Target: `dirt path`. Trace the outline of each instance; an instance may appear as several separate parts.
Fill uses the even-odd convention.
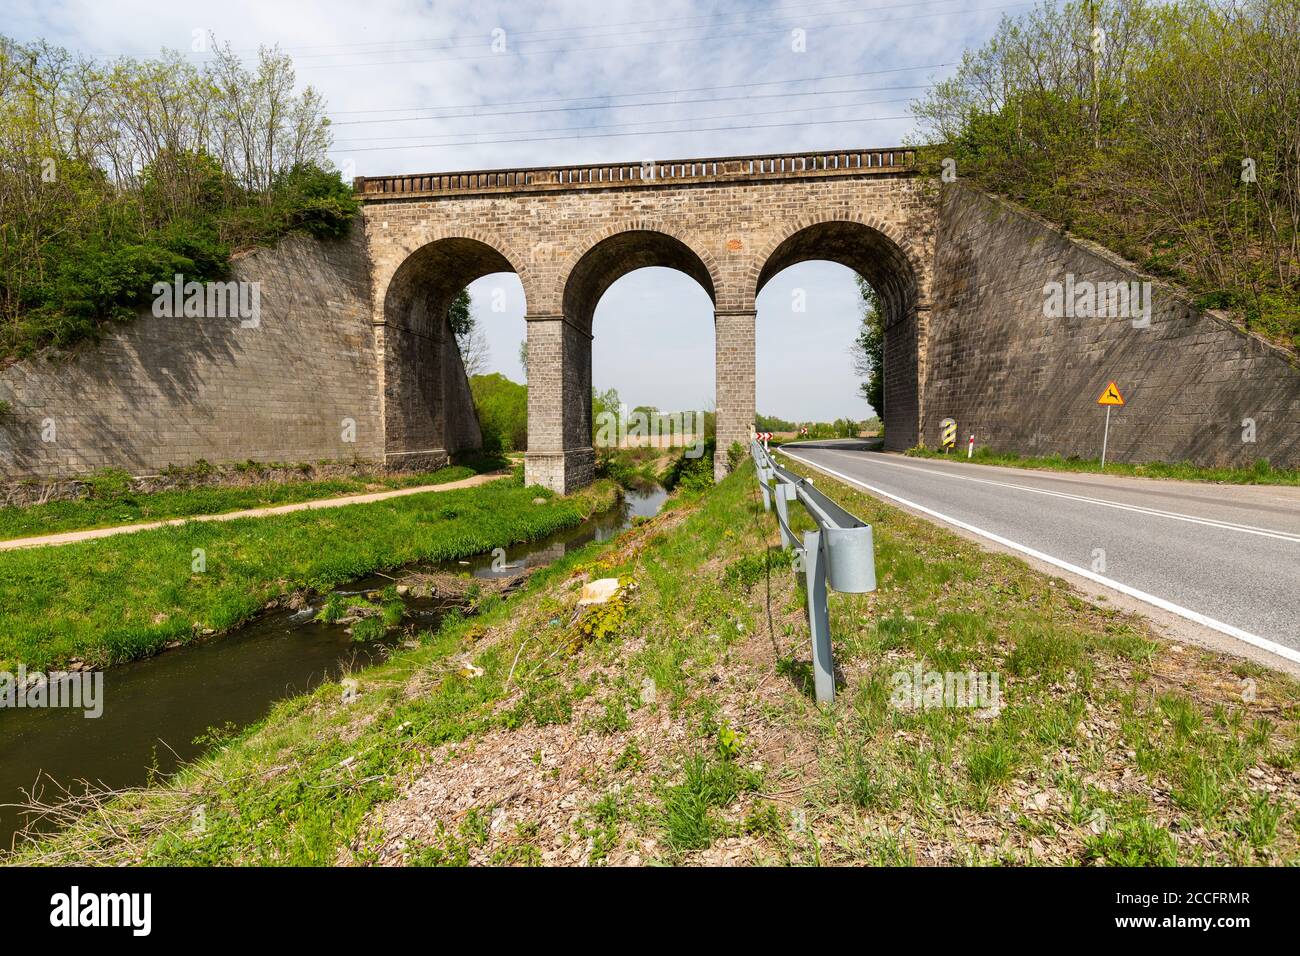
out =
[[[436,485],[424,485],[387,491],[308,501],[217,514],[190,516],[150,522],[68,532],[0,541],[0,551],[46,546],[53,546],[201,521],[229,521],[243,518],[272,516],[306,510],[325,509],[372,502],[409,495],[474,487],[507,476],[501,472],[494,472]]]

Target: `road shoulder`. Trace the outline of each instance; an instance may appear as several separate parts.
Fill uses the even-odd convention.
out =
[[[1091,604],[1139,614],[1148,619],[1161,635],[1176,645],[1188,644],[1241,658],[1300,679],[1300,663],[1158,607],[1015,548],[1009,547],[934,514],[925,512],[904,501],[890,499],[890,504],[916,516],[935,523],[977,544],[986,551],[1014,556],[1039,571],[1069,581]],[[796,460],[843,484],[848,484],[831,470],[801,455]],[[1017,469],[997,468],[1001,472],[1024,472]],[[870,490],[851,485],[854,489],[875,495]],[[1150,482],[1156,479],[1135,479]]]

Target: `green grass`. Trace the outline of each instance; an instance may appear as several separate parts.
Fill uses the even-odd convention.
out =
[[[669,530],[646,529],[639,552],[612,541],[571,554],[532,577],[523,591],[471,618],[450,617],[415,648],[358,674],[360,698],[342,705],[337,684],[287,702],[173,780],[114,800],[78,827],[25,852],[25,862],[241,864],[371,862],[383,842],[381,805],[401,797],[412,775],[435,772],[433,761],[475,760],[476,741],[488,732],[569,725],[573,735],[593,735],[607,756],[582,763],[581,774],[596,795],[561,824],[563,846],[589,846],[593,864],[627,845],[652,862],[689,863],[720,841],[758,841],[761,861],[792,863],[1061,863],[1123,865],[1289,862],[1299,857],[1293,784],[1269,794],[1255,786],[1256,769],[1300,766],[1300,697],[1294,684],[1256,670],[1258,703],[1242,702],[1230,666],[1199,652],[1170,653],[1137,618],[1085,604],[1059,581],[827,479],[821,487],[875,527],[879,589],[871,595],[832,594],[830,611],[836,658],[848,677],[834,708],[820,709],[810,699],[804,605],[789,564],[770,551],[777,527],[756,503],[751,467],[742,472],[690,501],[691,512]],[[412,863],[536,864],[543,849],[535,819],[485,842],[482,826],[499,794],[488,793],[406,857]],[[919,661],[932,668],[1000,672],[1003,707],[990,715],[959,708],[903,709],[891,701],[891,675]],[[636,581],[635,594],[614,629],[574,644],[572,578],[578,571]],[[669,749],[643,734],[611,747],[600,740],[663,723],[686,731]],[[207,813],[207,833],[190,834],[187,820],[200,803]],[[1041,792],[1051,799],[1037,811],[1025,801]],[[466,677],[462,658],[471,657],[482,674]],[[648,704],[640,692],[649,681],[657,694]]]
[[[330,865],[343,845],[359,844],[358,860],[368,860],[367,816],[376,805],[394,796],[406,770],[421,764],[428,747],[461,741],[494,728],[510,728],[524,721],[545,725],[570,706],[572,696],[555,678],[570,663],[552,653],[554,641],[564,636],[546,592],[609,544],[590,544],[533,574],[517,599],[497,603],[477,617],[447,616],[437,631],[423,633],[415,649],[395,651],[389,660],[352,675],[362,682],[354,703],[341,705],[339,683],[326,683],[312,693],[280,702],[263,721],[216,740],[212,752],[168,781],[112,799],[77,825],[25,851],[29,860],[75,859],[163,865]],[[433,842],[413,849],[406,861],[414,865],[458,865],[482,844],[491,806],[467,811],[460,825],[441,831]],[[483,675],[471,678],[448,662],[491,626],[506,626],[517,620],[520,640],[531,637],[517,662],[514,645],[491,647],[473,656]],[[453,494],[462,500],[454,507],[470,515],[469,498],[480,496],[472,511],[502,512],[523,491],[530,501],[537,489],[515,489],[507,495],[495,484]],[[542,705],[523,713],[498,711],[514,663],[514,686],[526,685]],[[581,511],[607,503],[612,492],[607,485],[573,499],[557,499],[536,509]],[[538,860],[525,841],[493,862],[525,864]],[[202,833],[190,825],[200,804],[207,820]],[[638,763],[640,754],[630,746],[620,757],[628,767]],[[608,821],[608,805],[592,808],[595,821]],[[419,694],[405,691],[414,675],[424,683]],[[127,816],[134,822],[124,828],[117,826]]]
[[[1234,484],[1300,485],[1300,469],[1274,469],[1267,460],[1260,460],[1250,467],[1200,467],[1187,462],[1179,463],[1154,462],[1142,463],[1107,462],[1104,474]],[[987,448],[977,448],[972,459],[967,459],[963,450],[946,454],[938,450],[915,447],[905,453],[913,457],[944,459],[960,463],[988,464],[1019,468],[1088,473],[1103,473],[1099,459],[1086,459],[1075,456],[1023,456],[1012,453],[996,453]]]
[[[29,668],[50,668],[77,656],[96,666],[146,656],[172,640],[186,641],[205,630],[223,631],[249,619],[273,599],[300,589],[322,591],[372,572],[417,561],[458,558],[542,536],[572,526],[613,503],[616,492],[606,483],[565,499],[505,480],[473,488],[422,494],[332,509],[216,523],[194,523],[61,546],[0,553],[0,670],[25,662]],[[545,505],[532,503],[539,494],[547,499]]]
[[[717,839],[730,831],[730,827],[718,818],[717,812],[731,804],[741,793],[757,789],[761,779],[755,772],[742,768],[735,760],[724,757],[695,754],[687,760],[682,770],[682,782],[665,789],[659,813],[668,848],[675,853],[707,848]]]
[[[825,815],[831,820],[881,807],[907,819],[917,841],[961,846],[967,837],[947,819],[954,812],[997,821],[1000,842],[1009,847],[1032,839],[1055,847],[1052,862],[1152,865],[1277,862],[1296,859],[1299,817],[1281,797],[1262,797],[1252,782],[1251,768],[1290,765],[1298,737],[1294,719],[1283,728],[1253,714],[1277,712],[1300,715],[1295,682],[1267,676],[1272,701],[1244,702],[1232,668],[1205,655],[1170,655],[1138,619],[1086,605],[1060,582],[1034,572],[1015,559],[983,553],[975,545],[826,478],[820,487],[875,528],[879,590],[871,596],[832,595],[830,620],[839,664],[865,669],[848,707],[839,706],[827,726]],[[888,677],[919,659],[926,669],[1000,672],[1003,707],[995,717],[982,719],[966,708],[898,709],[889,704]],[[1008,808],[1019,808],[1015,785],[1074,794],[1068,807],[1054,800],[1037,813],[1018,812],[1013,825],[1004,825]],[[1129,779],[1145,785],[1122,796],[1087,782],[1095,774],[1114,776],[1117,754]],[[969,862],[1033,862],[1035,850],[979,848]],[[846,837],[840,847],[853,861],[873,862],[878,846]],[[1166,690],[1173,681],[1199,688],[1196,694]]]
[[[477,472],[471,467],[457,465],[426,473],[397,474],[298,481],[263,481],[247,485],[212,485],[144,493],[132,492],[123,473],[120,481],[110,480],[119,473],[102,473],[88,479],[89,496],[75,500],[62,500],[32,505],[0,508],[0,540],[244,510],[390,489],[446,483],[470,477]]]
[[[661,476],[655,468],[660,459],[667,457],[680,458],[682,452],[678,449],[637,448],[603,449],[598,450],[596,465],[596,477],[609,478],[625,488],[636,490],[648,488],[660,484]]]

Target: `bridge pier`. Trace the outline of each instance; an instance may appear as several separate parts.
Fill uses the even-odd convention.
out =
[[[756,403],[756,349],[755,338],[756,310],[715,310],[715,368],[716,444],[713,466],[716,481],[721,481],[728,472],[728,449],[734,441],[746,446],[755,423]]]
[[[567,494],[591,482],[594,476],[595,456],[591,438],[591,335],[565,314],[528,314],[526,318],[528,339],[528,447],[525,456],[525,484],[543,486],[561,494]]]

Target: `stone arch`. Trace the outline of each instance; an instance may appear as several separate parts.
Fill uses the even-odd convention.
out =
[[[553,312],[528,315],[529,433],[525,480],[560,490],[570,490],[590,481],[596,455],[592,446],[592,324],[597,303],[612,284],[630,271],[655,266],[676,269],[695,279],[716,304],[721,279],[717,263],[708,252],[700,252],[686,236],[662,222],[641,219],[608,224],[579,243],[560,267],[550,301],[559,307]]]
[[[928,272],[918,248],[893,225],[877,217],[861,215],[807,216],[784,230],[752,260],[747,274],[754,299],[769,280],[790,266],[809,260],[829,260],[845,265],[864,277],[880,297],[885,327],[885,408],[877,410],[885,423],[886,444],[895,450],[915,446],[921,432],[922,369],[920,345],[927,311]]]
[[[827,240],[826,232],[843,226],[842,235],[851,232],[854,226],[865,227],[867,237],[878,234],[881,249],[898,273],[910,277],[918,304],[923,306],[928,290],[928,272],[923,254],[916,244],[892,224],[876,216],[840,213],[806,216],[789,225],[768,241],[751,260],[747,272],[748,307],[752,308],[758,293],[769,279],[791,265],[812,259],[828,259],[858,269],[854,263],[826,253],[835,251]],[[785,246],[787,252],[792,251],[792,243],[802,247],[798,240],[802,234],[817,244],[806,255],[781,262],[777,255]],[[854,257],[850,251],[846,257],[861,259],[861,253]],[[864,275],[870,283],[872,277]]]
[[[375,300],[381,307],[377,309],[376,324],[383,323],[382,304],[394,279],[426,248],[448,240],[463,240],[475,242],[494,250],[507,265],[503,268],[491,270],[516,273],[522,285],[527,303],[543,298],[537,288],[538,280],[527,256],[523,255],[506,237],[471,226],[444,226],[417,229],[401,242],[395,253],[384,256],[384,261],[393,263],[390,269],[378,271]]]
[[[637,269],[656,266],[676,269],[694,278],[716,303],[723,285],[722,273],[710,250],[700,248],[695,239],[661,220],[637,219],[610,224],[584,238],[562,264],[558,274],[560,311],[590,331],[590,318],[600,297],[620,277]]]
[[[481,435],[464,369],[446,314],[457,294],[476,279],[501,271],[519,274],[527,297],[529,284],[521,259],[504,251],[502,243],[475,230],[437,230],[421,236],[421,241],[403,255],[375,298],[376,343],[379,349],[385,462],[389,467],[428,469],[444,465],[455,452],[481,446]]]

